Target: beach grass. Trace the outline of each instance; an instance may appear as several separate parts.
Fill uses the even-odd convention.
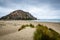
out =
[[[36,27],[36,31],[34,33],[34,38],[33,36],[34,40],[60,40],[60,34],[50,28],[47,28],[47,26],[45,26],[38,24]]]
[[[40,24],[39,23],[36,27],[32,24],[28,24],[30,25],[27,24],[26,25],[22,25],[21,28],[18,29],[18,31],[19,31],[27,27],[36,28],[36,32],[35,30],[33,39],[36,40],[60,40],[60,34],[53,30],[53,29],[46,27],[48,26],[44,26]]]
[[[29,27],[34,28],[34,25],[32,24],[29,25],[31,26]]]
[[[26,25],[22,25],[21,28],[18,29],[18,31],[19,31],[27,27],[35,28],[34,27],[34,25],[33,24],[29,24],[29,26],[27,23]]]
[[[27,25],[22,25],[21,28],[18,29],[18,31],[19,31],[25,28],[26,26]]]

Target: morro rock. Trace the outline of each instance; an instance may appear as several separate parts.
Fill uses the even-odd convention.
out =
[[[0,20],[35,20],[38,19],[34,17],[28,12],[26,12],[22,10],[17,10],[15,11],[14,11],[7,15],[0,18]]]

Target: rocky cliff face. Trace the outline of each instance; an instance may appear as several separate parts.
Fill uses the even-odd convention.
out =
[[[0,18],[0,20],[35,20],[38,19],[34,17],[28,12],[26,12],[21,10],[17,10],[15,11],[14,11],[7,15]]]

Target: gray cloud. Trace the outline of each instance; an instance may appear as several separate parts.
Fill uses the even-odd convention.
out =
[[[40,7],[42,5],[49,5],[54,9],[60,9],[60,0],[0,0],[0,6],[4,7],[8,7],[13,5],[14,4],[23,4],[28,6],[29,5],[37,6]]]
[[[38,18],[42,18],[40,17],[45,18],[43,17],[47,18],[48,17],[53,18],[51,17],[56,18],[58,18],[59,20],[60,14],[60,0],[0,0],[0,15],[1,17],[4,13],[4,15],[7,14],[12,11],[15,10],[19,9],[30,12],[31,14]],[[3,11],[4,11],[4,12],[3,13]]]

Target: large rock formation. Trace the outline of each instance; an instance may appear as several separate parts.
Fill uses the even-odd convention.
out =
[[[28,12],[26,12],[21,10],[17,10],[15,11],[14,11],[7,15],[0,18],[0,20],[35,20],[38,19],[34,17]]]

